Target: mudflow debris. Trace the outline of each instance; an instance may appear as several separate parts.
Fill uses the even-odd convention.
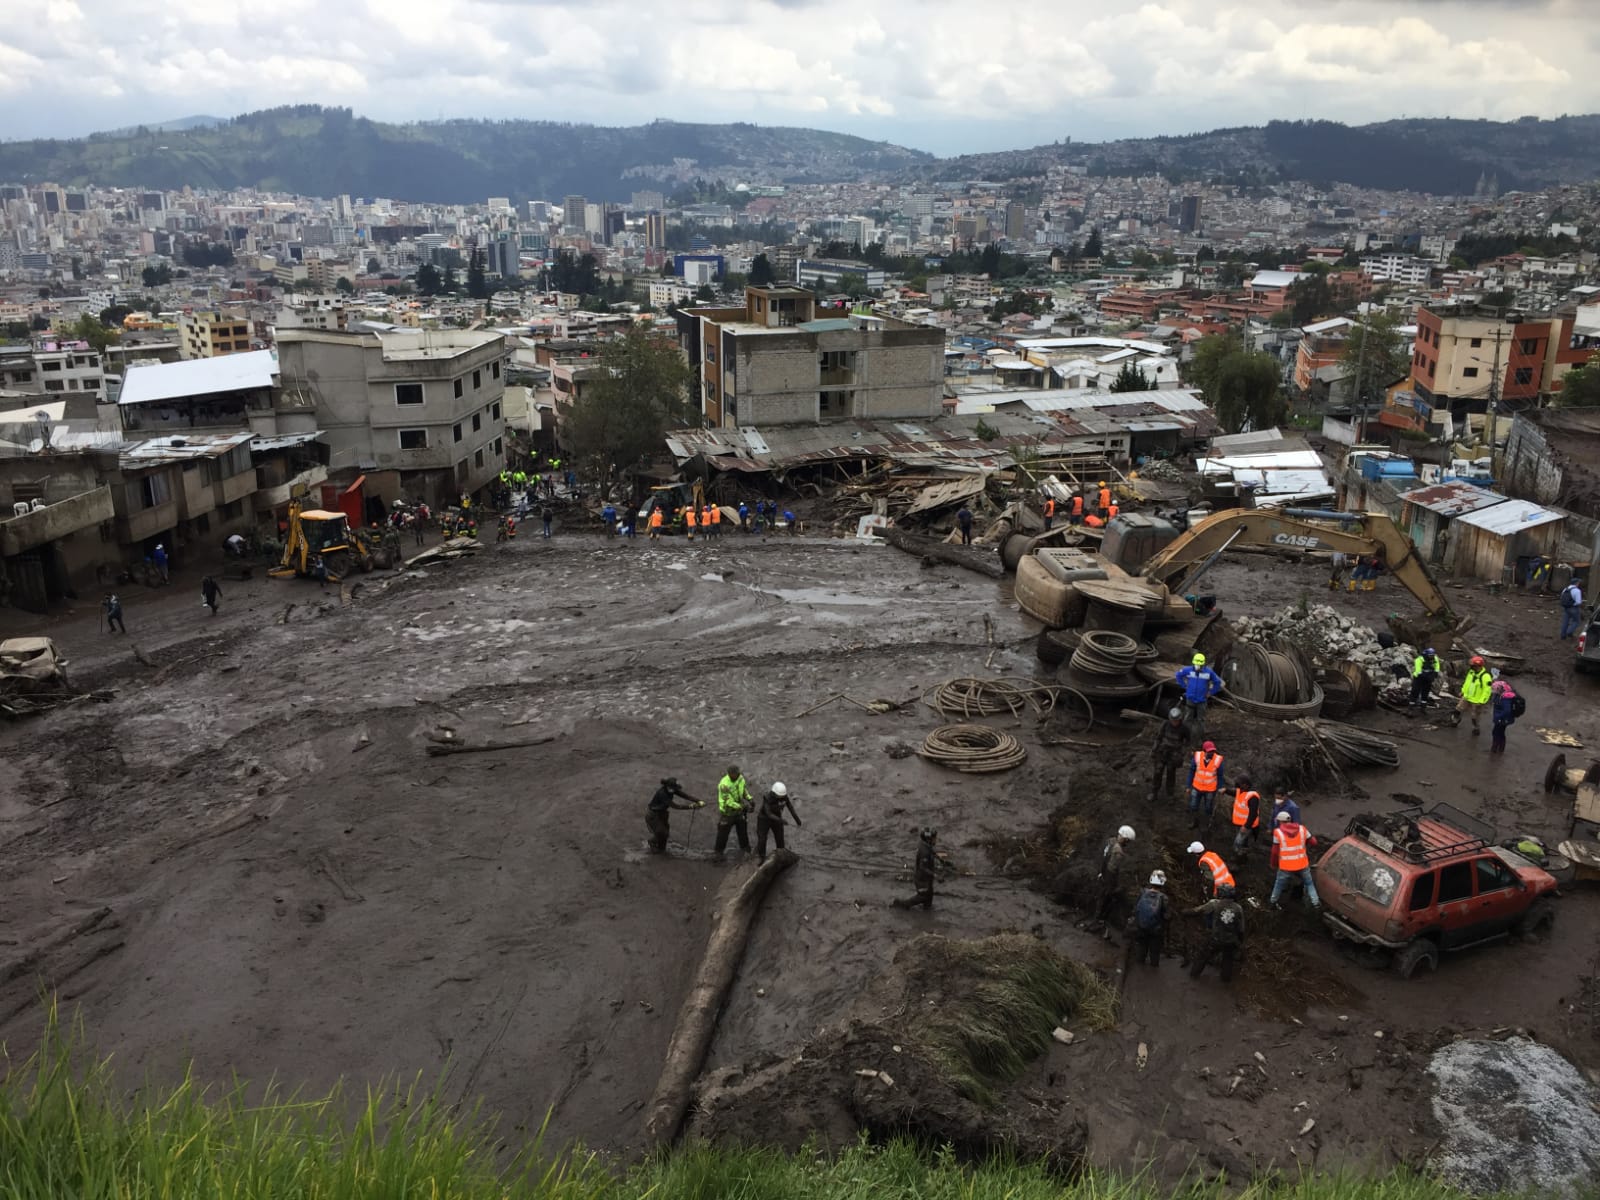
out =
[[[1346,616],[1328,605],[1315,605],[1305,608],[1290,606],[1266,617],[1239,617],[1233,623],[1235,634],[1241,640],[1260,643],[1277,636],[1298,645],[1318,667],[1333,667],[1345,661],[1359,665],[1374,682],[1386,682],[1393,664],[1410,664],[1418,652],[1416,648],[1402,643],[1385,649],[1370,626]]]

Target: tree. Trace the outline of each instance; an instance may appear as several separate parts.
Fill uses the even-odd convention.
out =
[[[1094,227],[1084,245],[1082,253],[1085,258],[1094,259],[1100,258],[1103,253],[1103,244],[1098,229]]]
[[[1224,335],[1212,335],[1197,344],[1189,369],[1189,380],[1201,389],[1205,399],[1226,431],[1230,433],[1274,427],[1283,417],[1283,402],[1279,387],[1280,367],[1273,355],[1244,351],[1234,338]]]
[[[99,320],[102,325],[112,329],[120,328],[123,322],[134,310],[127,305],[115,304],[102,310],[99,316]]]
[[[460,292],[460,284],[453,265],[447,265],[439,288],[443,293],[456,294]]]
[[[1369,403],[1389,384],[1408,375],[1410,370],[1410,349],[1395,319],[1383,313],[1367,314],[1363,321],[1350,329],[1341,358],[1341,364],[1348,372],[1357,403]]]
[[[435,296],[439,294],[443,285],[441,275],[437,268],[431,264],[424,264],[416,271],[415,282],[416,290],[422,296]]]
[[[336,282],[335,286],[335,290],[343,294],[348,295],[353,294],[355,290],[354,284],[348,277],[340,276]]]
[[[1139,368],[1130,362],[1124,362],[1109,388],[1112,393],[1134,392],[1151,390],[1152,386],[1150,378]]]
[[[158,266],[145,266],[141,273],[143,284],[147,289],[165,285],[171,283],[173,277],[170,265],[163,263]]]
[[[1556,405],[1565,408],[1600,408],[1600,352],[1596,352],[1583,366],[1572,368],[1563,378],[1561,388],[1555,398]]]
[[[487,282],[486,269],[486,253],[481,249],[474,249],[470,257],[467,278],[467,294],[474,299],[487,299],[491,293]]]
[[[50,320],[42,315],[37,315],[32,318],[30,324],[32,331],[40,332],[50,329]]]
[[[979,262],[979,272],[992,280],[1001,279],[1001,256],[998,246],[991,242],[982,252]]]
[[[4,326],[3,335],[7,340],[24,341],[29,337],[29,324],[25,321],[10,321]]]
[[[119,332],[108,328],[93,316],[87,313],[81,315],[75,323],[63,331],[63,336],[69,339],[86,342],[97,352],[104,353],[108,346],[116,342],[120,336]]]
[[[587,383],[579,397],[561,412],[562,442],[585,475],[598,479],[607,488],[621,474],[659,454],[666,429],[683,427],[691,415],[689,394],[692,372],[676,345],[636,327],[604,347],[598,362],[608,373]]]
[[[694,298],[697,302],[705,304],[714,303],[716,298],[714,290],[707,284],[703,284],[696,290]]]
[[[381,263],[377,257],[371,255],[366,262],[366,274],[371,275],[378,275],[381,270]]]
[[[772,265],[766,253],[760,253],[753,259],[749,273],[748,282],[754,286],[770,286],[775,280],[775,273]]]

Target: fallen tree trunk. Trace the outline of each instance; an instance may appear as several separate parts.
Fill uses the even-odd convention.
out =
[[[493,752],[541,745],[556,740],[555,734],[537,739],[500,742],[487,742],[479,744],[431,743],[425,748],[428,756],[440,756],[458,754],[485,752]]]
[[[732,983],[761,903],[773,880],[797,860],[793,851],[779,850],[742,881],[722,907],[694,981],[682,1005],[644,1125],[645,1134],[653,1145],[666,1145],[676,1139],[688,1108],[691,1090],[708,1053],[716,1022]]]
[[[983,549],[973,546],[951,545],[935,539],[889,526],[874,531],[876,535],[895,547],[912,554],[958,565],[993,578],[1000,578],[1005,574],[1004,567],[992,547]]]

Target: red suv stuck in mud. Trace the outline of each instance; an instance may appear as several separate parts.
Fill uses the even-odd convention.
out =
[[[1429,809],[1411,808],[1380,816],[1361,815],[1350,821],[1345,834],[1314,866],[1314,879],[1323,903],[1324,918],[1337,938],[1394,951],[1393,968],[1407,979],[1419,969],[1436,969],[1441,952],[1467,948],[1509,935],[1543,932],[1554,920],[1550,898],[1559,884],[1550,874],[1513,851],[1495,845],[1493,828],[1445,804]]]

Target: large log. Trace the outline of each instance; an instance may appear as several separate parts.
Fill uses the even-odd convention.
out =
[[[797,860],[794,852],[780,849],[739,884],[724,884],[724,895],[733,890],[721,908],[720,917],[708,941],[696,978],[682,1005],[654,1095],[647,1110],[643,1131],[653,1145],[666,1145],[676,1139],[688,1109],[691,1091],[708,1053],[715,1026],[747,944],[749,934],[766,892],[777,877]]]
[[[1005,571],[992,547],[981,548],[949,544],[935,539],[890,526],[874,531],[876,535],[898,548],[909,553],[961,566],[994,578],[1004,577]]]

